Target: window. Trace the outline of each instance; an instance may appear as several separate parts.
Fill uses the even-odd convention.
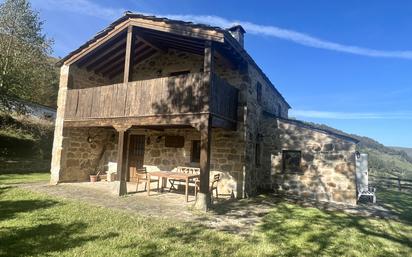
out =
[[[282,160],[283,172],[293,172],[291,173],[301,172],[300,163],[301,165],[301,151],[294,151],[288,150],[282,152]]]
[[[257,101],[260,105],[262,101],[262,86],[258,81],[257,86]]]
[[[255,165],[256,167],[260,167],[261,165],[261,152],[260,145],[258,142],[255,146]]]
[[[279,103],[277,106],[277,116],[280,117],[282,116],[281,107],[281,106]]]
[[[191,156],[191,162],[199,163],[200,161],[200,140],[194,140],[192,141]]]
[[[184,146],[184,141],[185,141],[183,136],[166,136],[165,139],[165,147],[179,148],[183,148]]]
[[[180,71],[172,72],[171,71],[170,76],[177,76],[189,74],[191,72],[188,70],[183,70],[185,71]]]

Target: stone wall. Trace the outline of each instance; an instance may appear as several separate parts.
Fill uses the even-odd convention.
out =
[[[275,114],[279,112],[283,118],[288,116],[288,107],[286,102],[274,90],[271,85],[267,83],[260,72],[253,66],[249,65],[247,72],[243,76],[244,85],[243,96],[245,99],[244,117],[245,123],[245,140],[246,144],[245,153],[246,164],[245,181],[245,190],[248,197],[256,194],[261,190],[269,189],[271,186],[270,177],[267,176],[267,169],[262,165],[257,164],[256,159],[261,159],[261,156],[256,157],[258,153],[256,148],[261,148],[260,152],[262,155],[262,148],[261,135],[264,128],[261,126],[262,112],[267,111]],[[258,103],[257,98],[257,85],[259,82],[262,86],[262,99],[261,103]]]
[[[94,128],[89,129],[85,128],[65,128],[63,135],[64,139],[63,142],[64,156],[60,173],[60,182],[79,181],[89,181],[89,174],[95,174],[99,170],[104,170],[104,166],[110,161],[116,162],[116,144],[117,140],[115,131],[114,129]],[[92,142],[90,143],[86,140],[90,135]]]
[[[175,50],[168,50],[167,52],[158,54],[134,66],[133,70],[132,81],[151,79],[161,77],[165,77],[170,76],[170,73],[174,72],[185,71],[189,71],[192,73],[201,72],[203,69],[203,56],[188,53]]]
[[[89,72],[85,69],[81,69],[77,67],[73,64],[70,68],[69,89],[81,89],[85,88],[96,87],[106,85],[110,85],[115,83],[115,81],[99,75],[93,72]]]
[[[265,181],[270,178],[274,189],[303,198],[311,199],[321,201],[328,201],[345,203],[350,204],[356,204],[355,160],[354,156],[356,144],[352,142],[327,133],[301,126],[295,123],[269,117],[264,117],[261,125],[264,129],[262,142],[264,146],[264,150],[262,154],[262,165],[267,172],[262,176]],[[300,150],[302,155],[300,171],[285,173],[282,166],[282,150]]]

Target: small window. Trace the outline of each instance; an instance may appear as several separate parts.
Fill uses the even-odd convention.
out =
[[[200,162],[200,140],[194,140],[192,141],[191,156],[191,162],[198,163]]]
[[[283,172],[293,173],[300,172],[301,172],[301,166],[300,168],[301,162],[301,151],[294,151],[288,150],[282,152],[282,156]]]
[[[279,103],[277,106],[277,116],[280,117],[282,116],[281,107],[281,106]]]
[[[258,81],[257,86],[257,101],[260,105],[262,101],[262,86]]]
[[[191,72],[188,70],[183,70],[185,71],[180,71],[172,72],[171,71],[170,76],[177,76],[189,74]]]
[[[256,167],[260,167],[261,165],[261,152],[260,145],[258,142],[255,146],[255,165]]]

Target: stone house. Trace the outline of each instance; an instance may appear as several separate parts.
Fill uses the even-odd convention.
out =
[[[298,121],[287,119],[290,106],[246,51],[244,47],[244,29],[238,25],[227,29],[131,13],[127,13],[99,34],[60,61],[61,71],[51,173],[51,184],[73,181],[87,181],[90,174],[114,165],[118,179],[113,185],[119,195],[125,194],[126,181],[134,181],[133,168],[145,166],[149,172],[157,170],[172,170],[178,166],[200,167],[200,194],[196,205],[206,209],[208,204],[210,177],[217,172],[223,176],[219,185],[220,193],[240,198],[254,195],[261,190],[278,190],[308,198],[349,203],[355,203],[356,199],[354,151],[356,143],[354,139],[317,129]]]

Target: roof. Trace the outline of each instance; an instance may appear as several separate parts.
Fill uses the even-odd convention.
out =
[[[128,20],[133,19],[142,19],[160,22],[162,22],[173,25],[177,25],[186,26],[191,28],[198,29],[213,31],[224,34],[224,44],[227,44],[234,48],[243,58],[247,62],[255,67],[262,76],[264,80],[268,83],[278,96],[287,104],[288,108],[292,108],[286,100],[256,63],[253,59],[248,53],[233,36],[229,32],[230,29],[239,28],[243,31],[245,30],[239,25],[237,25],[228,29],[224,29],[219,27],[196,23],[183,21],[179,20],[174,20],[163,17],[149,16],[141,14],[131,12],[127,11],[124,15],[112,23],[106,28],[96,34],[93,38],[82,45],[77,49],[71,52],[66,56],[60,60],[56,64],[59,66],[63,65],[65,61],[69,60],[72,57],[87,48],[100,39],[105,36],[111,31],[118,25]]]
[[[338,133],[334,131],[322,128],[317,127],[300,120],[289,119],[277,116],[277,115],[264,111],[263,110],[263,114],[268,117],[274,118],[286,123],[287,123],[301,127],[329,135],[343,140],[352,142],[356,144],[360,142],[360,141],[355,138],[342,134]]]

